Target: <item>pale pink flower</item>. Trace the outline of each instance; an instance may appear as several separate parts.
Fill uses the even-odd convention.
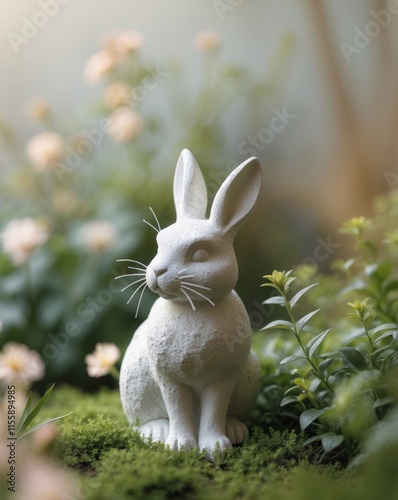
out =
[[[115,225],[107,221],[98,220],[87,223],[80,229],[80,239],[88,250],[96,252],[100,252],[108,249],[115,243],[118,234]]]
[[[56,500],[82,498],[81,491],[81,486],[70,472],[59,466],[54,463],[32,454],[27,450],[22,449],[18,455],[19,459],[18,466],[19,474],[17,478],[16,500]]]
[[[135,139],[141,132],[143,128],[143,121],[141,115],[137,112],[126,108],[122,108],[117,110],[109,116],[110,124],[110,128],[109,133],[114,142],[119,143],[129,142]]]
[[[48,238],[48,233],[46,229],[43,225],[32,218],[27,218],[23,219],[16,219],[9,222],[1,235],[2,244],[4,253],[8,254],[16,265],[22,265],[36,248],[44,244]]]
[[[44,98],[40,97],[35,97],[30,100],[27,104],[26,108],[26,112],[28,117],[33,120],[42,121],[46,120],[51,114],[51,109],[48,103]]]
[[[209,52],[216,51],[220,46],[220,40],[219,35],[214,32],[208,31],[202,31],[196,35],[194,39],[194,46],[198,51],[203,52]]]
[[[87,367],[88,376],[97,378],[109,374],[113,367],[120,357],[120,350],[115,344],[111,343],[97,343],[94,352],[90,354],[86,355],[85,360]]]
[[[56,439],[59,434],[59,431],[57,427],[54,423],[49,423],[35,430],[32,436],[32,443],[35,451],[41,454],[44,454],[50,450]]]
[[[40,355],[35,351],[29,349],[26,345],[13,342],[9,342],[4,345],[2,352],[0,352],[0,379],[8,383],[21,384],[28,387],[32,382],[42,379],[44,375],[45,365]]]
[[[45,131],[33,137],[27,144],[26,149],[28,156],[32,162],[34,170],[38,172],[48,171],[54,168],[57,162],[61,161],[64,153],[64,143],[62,138],[57,134],[53,132]]]
[[[91,84],[97,84],[107,75],[113,70],[115,66],[117,61],[115,55],[109,50],[103,49],[94,54],[87,62],[84,68],[83,74],[86,81]]]
[[[102,44],[104,48],[113,52],[117,56],[123,58],[127,55],[135,52],[142,48],[145,42],[145,38],[142,33],[134,30],[130,30],[128,31],[116,31],[110,32],[105,35],[102,40]]]
[[[121,106],[124,106],[128,104],[131,98],[131,87],[127,83],[123,82],[114,82],[108,86],[105,90],[104,95],[104,101],[105,105],[108,109],[112,111]]]

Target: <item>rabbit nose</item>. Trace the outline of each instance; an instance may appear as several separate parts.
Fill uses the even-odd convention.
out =
[[[167,267],[161,267],[159,268],[154,268],[153,270],[157,278],[163,274],[167,271]]]

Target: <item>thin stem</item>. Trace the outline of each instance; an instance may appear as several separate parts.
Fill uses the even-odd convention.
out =
[[[285,307],[287,311],[293,327],[293,332],[308,362],[314,370],[317,376],[331,392],[334,396],[335,394],[334,389],[323,375],[319,370],[319,366],[309,357],[306,349],[300,337],[300,334],[297,329],[296,321],[294,317],[293,311],[288,302],[285,294],[283,292],[283,296],[285,300]]]
[[[118,382],[119,378],[119,372],[115,366],[113,366],[110,370],[109,372],[111,376],[112,375]]]

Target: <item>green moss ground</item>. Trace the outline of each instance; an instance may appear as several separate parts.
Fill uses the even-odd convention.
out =
[[[397,461],[390,458],[398,455],[398,449],[393,449],[365,465],[362,469],[348,471],[339,466],[315,464],[317,457],[307,448],[301,448],[302,438],[293,430],[275,431],[252,426],[250,437],[241,447],[237,447],[225,455],[217,457],[214,463],[208,462],[200,452],[171,452],[158,443],[148,443],[142,440],[137,433],[129,429],[121,408],[118,392],[105,389],[96,394],[88,395],[68,387],[58,387],[41,416],[42,420],[74,411],[73,415],[58,422],[60,433],[55,443],[54,458],[68,468],[72,469],[81,482],[82,496],[87,500],[162,499],[280,499],[371,500],[381,499],[386,500],[398,498],[398,474],[396,468]]]

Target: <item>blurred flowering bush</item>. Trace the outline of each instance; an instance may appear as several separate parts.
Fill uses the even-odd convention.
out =
[[[129,282],[115,277],[123,273],[123,264],[116,264],[117,258],[133,258],[147,263],[155,250],[154,232],[141,221],[151,216],[149,205],[154,204],[164,226],[172,221],[171,178],[177,157],[183,147],[191,148],[200,162],[213,176],[214,189],[208,189],[212,195],[235,164],[225,162],[237,155],[236,146],[228,144],[226,124],[230,110],[238,100],[242,106],[236,133],[246,139],[248,123],[264,121],[281,77],[280,69],[289,55],[290,39],[283,41],[270,75],[261,75],[258,81],[244,68],[223,64],[221,57],[221,42],[216,33],[202,32],[194,40],[195,55],[202,70],[201,78],[192,85],[178,62],[154,64],[144,57],[145,38],[135,30],[108,33],[100,42],[100,48],[86,63],[83,74],[88,84],[93,85],[93,97],[74,113],[59,117],[45,97],[35,97],[27,105],[27,117],[34,122],[34,132],[25,145],[6,123],[0,123],[0,136],[3,152],[3,169],[0,190],[0,226],[2,251],[0,255],[0,321],[2,326],[0,347],[11,341],[23,344],[39,353],[45,368],[43,383],[63,381],[88,387],[96,382],[87,376],[84,360],[98,342],[113,342],[123,351],[137,325],[146,315],[154,298],[148,293],[143,298],[138,319],[133,319],[138,299],[127,305],[127,295],[119,293]],[[14,344],[4,348],[3,358],[9,355]]]

